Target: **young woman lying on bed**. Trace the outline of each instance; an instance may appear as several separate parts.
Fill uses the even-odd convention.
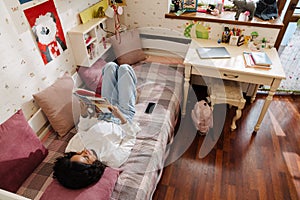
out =
[[[64,156],[57,158],[54,167],[54,172],[53,176],[57,179],[59,183],[68,188],[77,189],[85,187],[98,181],[101,177],[106,166],[116,168],[122,165],[127,159],[135,142],[136,133],[141,130],[138,125],[131,121],[135,113],[136,89],[136,85],[137,81],[135,73],[131,67],[126,64],[119,66],[115,63],[111,62],[106,64],[103,70],[102,96],[107,98],[110,102],[109,109],[112,113],[98,113],[94,115],[90,111],[87,105],[81,102],[81,114],[80,121],[78,125],[78,132],[69,142],[66,148]]]

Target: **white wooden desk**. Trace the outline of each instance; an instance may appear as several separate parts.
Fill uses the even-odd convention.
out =
[[[264,50],[268,55],[272,61],[271,69],[246,68],[244,62],[242,51],[249,51],[248,47],[244,45],[239,47],[221,43],[219,44],[213,40],[197,39],[193,39],[191,43],[187,53],[184,61],[185,69],[184,98],[182,112],[184,116],[186,113],[186,106],[188,95],[191,75],[200,75],[204,77],[211,77],[232,80],[260,85],[266,85],[270,86],[270,90],[263,106],[255,127],[254,130],[256,133],[259,129],[263,119],[275,92],[279,86],[282,79],[286,79],[285,73],[283,69],[277,52],[275,48],[269,49]],[[202,46],[202,47],[217,46],[225,46],[229,52],[232,58],[222,59],[201,59],[196,52],[196,48]],[[253,99],[256,97],[254,95]]]

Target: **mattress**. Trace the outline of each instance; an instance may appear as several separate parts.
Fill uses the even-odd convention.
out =
[[[151,199],[161,176],[172,140],[175,126],[179,115],[182,96],[183,78],[184,67],[180,64],[163,64],[152,62],[143,62],[133,66],[138,79],[137,91],[138,89],[138,100],[136,106],[136,113],[134,120],[138,122],[142,130],[137,135],[136,142],[128,159],[120,168],[121,172],[118,179],[111,197],[112,200],[121,199]],[[53,132],[49,133],[43,142],[45,146],[49,150],[49,154],[45,159],[35,170],[19,189],[16,193],[31,199],[39,199],[52,180],[52,169],[55,159],[59,156],[63,155],[64,150],[68,142],[76,132],[75,127],[65,136],[60,138]],[[149,101],[156,103],[156,107],[151,114],[144,113]]]

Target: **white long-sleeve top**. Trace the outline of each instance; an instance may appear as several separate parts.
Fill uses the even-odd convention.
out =
[[[80,117],[80,121],[78,125],[78,133],[72,137],[67,146],[64,152],[81,152],[84,148],[89,149],[93,149],[96,153],[99,160],[105,164],[110,167],[117,168],[121,166],[128,158],[130,154],[131,150],[135,143],[136,137],[137,132],[140,131],[140,127],[135,123],[127,123],[120,125],[111,122],[107,122],[103,120],[98,120],[95,118],[86,118]]]

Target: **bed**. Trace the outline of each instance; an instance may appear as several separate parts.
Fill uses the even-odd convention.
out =
[[[109,182],[113,185],[108,194],[112,200],[123,199],[151,199],[154,193],[163,171],[165,161],[168,155],[173,138],[174,130],[180,116],[180,106],[182,97],[183,77],[184,69],[182,62],[190,40],[183,37],[178,33],[169,29],[157,28],[141,28],[139,31],[143,49],[147,54],[147,59],[139,62],[133,65],[135,71],[138,79],[138,98],[136,106],[136,114],[134,118],[140,125],[142,131],[138,133],[136,142],[128,159],[117,171],[115,182]],[[56,133],[45,125],[48,120],[40,109],[29,122],[31,126],[35,131],[39,131],[41,140],[48,151],[48,155],[25,181],[18,190],[17,194],[30,199],[82,199],[80,192],[67,191],[67,195],[60,196],[54,188],[59,186],[53,186],[52,171],[53,163],[56,157],[61,156],[68,142],[76,132],[76,128],[71,129],[67,134],[62,137],[58,137]],[[157,104],[152,114],[148,114],[144,113],[149,101]],[[81,85],[82,81],[79,74],[72,75],[76,85]],[[109,51],[105,58],[109,62],[111,53]],[[95,199],[101,199],[100,197],[90,192]],[[49,189],[50,185],[53,190]]]

